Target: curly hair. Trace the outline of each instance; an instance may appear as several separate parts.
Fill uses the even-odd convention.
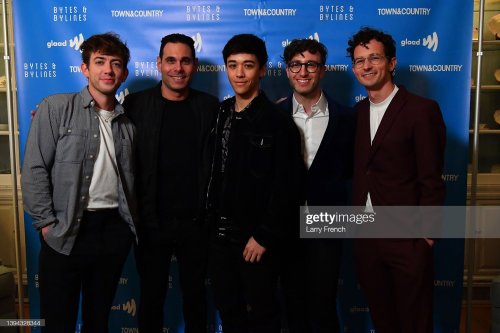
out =
[[[290,44],[285,47],[284,52],[282,58],[287,65],[293,57],[298,54],[302,54],[302,53],[307,51],[313,54],[319,53],[321,57],[321,63],[323,66],[326,62],[328,51],[325,45],[313,39],[293,39]]]
[[[395,42],[392,36],[381,31],[368,27],[364,27],[351,37],[348,42],[349,47],[347,48],[347,52],[353,62],[354,58],[354,50],[358,45],[365,46],[372,40],[375,40],[383,44],[385,54],[390,60],[396,56],[396,49]]]

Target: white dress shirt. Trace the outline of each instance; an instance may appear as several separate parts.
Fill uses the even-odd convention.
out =
[[[299,104],[294,95],[292,103],[293,109],[292,114],[294,121],[298,128],[301,135],[301,142],[304,161],[308,169],[310,168],[321,143],[329,121],[329,117],[328,104],[325,96],[321,92],[321,95],[317,102],[312,106],[310,114],[307,114],[303,106]]]

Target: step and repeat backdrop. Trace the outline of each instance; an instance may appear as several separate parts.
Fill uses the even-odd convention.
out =
[[[239,33],[254,33],[265,40],[269,55],[266,75],[261,86],[269,97],[276,100],[290,93],[282,55],[284,47],[295,38],[313,38],[325,44],[329,51],[323,88],[339,102],[351,106],[366,96],[365,89],[356,82],[346,50],[348,38],[364,26],[379,28],[393,35],[397,43],[397,63],[395,82],[418,94],[437,100],[441,107],[447,127],[447,145],[445,170],[443,176],[447,186],[447,205],[465,205],[467,160],[468,156],[473,1],[467,0],[444,1],[424,0],[324,0],[294,1],[213,0],[205,1],[163,0],[109,0],[105,1],[83,0],[50,0],[44,1],[13,1],[13,6],[20,135],[22,155],[30,123],[30,113],[47,94],[78,91],[87,83],[80,70],[81,56],[79,48],[83,40],[94,34],[112,31],[118,33],[131,49],[128,79],[120,88],[116,96],[121,103],[127,94],[156,85],[162,76],[155,65],[161,38],[169,33],[183,33],[193,38],[200,65],[191,86],[216,95],[222,100],[233,94],[227,80],[221,51],[228,39]],[[446,239],[435,246],[435,332],[458,332],[463,271],[463,239]],[[343,272],[339,284],[339,311],[344,332],[374,332],[369,317],[369,311],[360,292],[353,268],[349,243],[346,242]],[[121,277],[110,320],[110,332],[137,332],[137,308],[139,300],[138,280],[132,253]],[[31,318],[39,318],[38,263],[39,240],[29,217],[25,215],[30,312]],[[166,318],[163,332],[183,332],[180,295],[175,268],[170,278],[169,296],[165,308]],[[222,332],[215,310],[208,324],[212,332]]]

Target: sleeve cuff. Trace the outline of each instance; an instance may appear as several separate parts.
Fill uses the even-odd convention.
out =
[[[50,218],[52,219],[46,219],[41,221],[33,222],[33,226],[36,230],[40,230],[46,226],[53,224],[54,224],[58,221],[54,218]]]

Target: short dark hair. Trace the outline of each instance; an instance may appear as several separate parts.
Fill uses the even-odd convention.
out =
[[[186,35],[178,33],[175,33],[164,36],[163,39],[162,37],[159,53],[160,60],[163,56],[163,52],[164,48],[167,43],[181,43],[187,45],[191,50],[192,55],[193,59],[196,58],[195,50],[194,45],[194,40],[190,37]]]
[[[364,27],[355,34],[349,39],[348,44],[347,52],[353,62],[354,60],[354,50],[358,45],[365,46],[372,40],[375,40],[383,44],[384,48],[385,55],[390,59],[396,57],[396,49],[395,42],[392,36],[379,30],[368,27]]]
[[[94,53],[99,52],[105,55],[116,55],[120,57],[123,62],[124,68],[126,68],[130,59],[130,52],[125,42],[121,40],[118,34],[112,32],[108,32],[103,34],[97,34],[90,37],[83,42],[80,47],[80,50],[82,54],[82,60],[88,67],[90,60],[91,54]]]
[[[313,54],[319,53],[321,57],[321,63],[323,66],[326,62],[328,51],[325,45],[316,40],[312,39],[294,39],[285,47],[284,52],[282,58],[287,65],[293,57],[298,54],[301,54],[307,51]]]
[[[227,63],[227,59],[230,55],[235,54],[243,53],[252,54],[256,56],[258,60],[259,64],[259,68],[261,68],[267,63],[268,57],[265,42],[260,38],[255,35],[251,34],[240,34],[232,37],[226,44],[223,49],[222,53],[225,65]]]

